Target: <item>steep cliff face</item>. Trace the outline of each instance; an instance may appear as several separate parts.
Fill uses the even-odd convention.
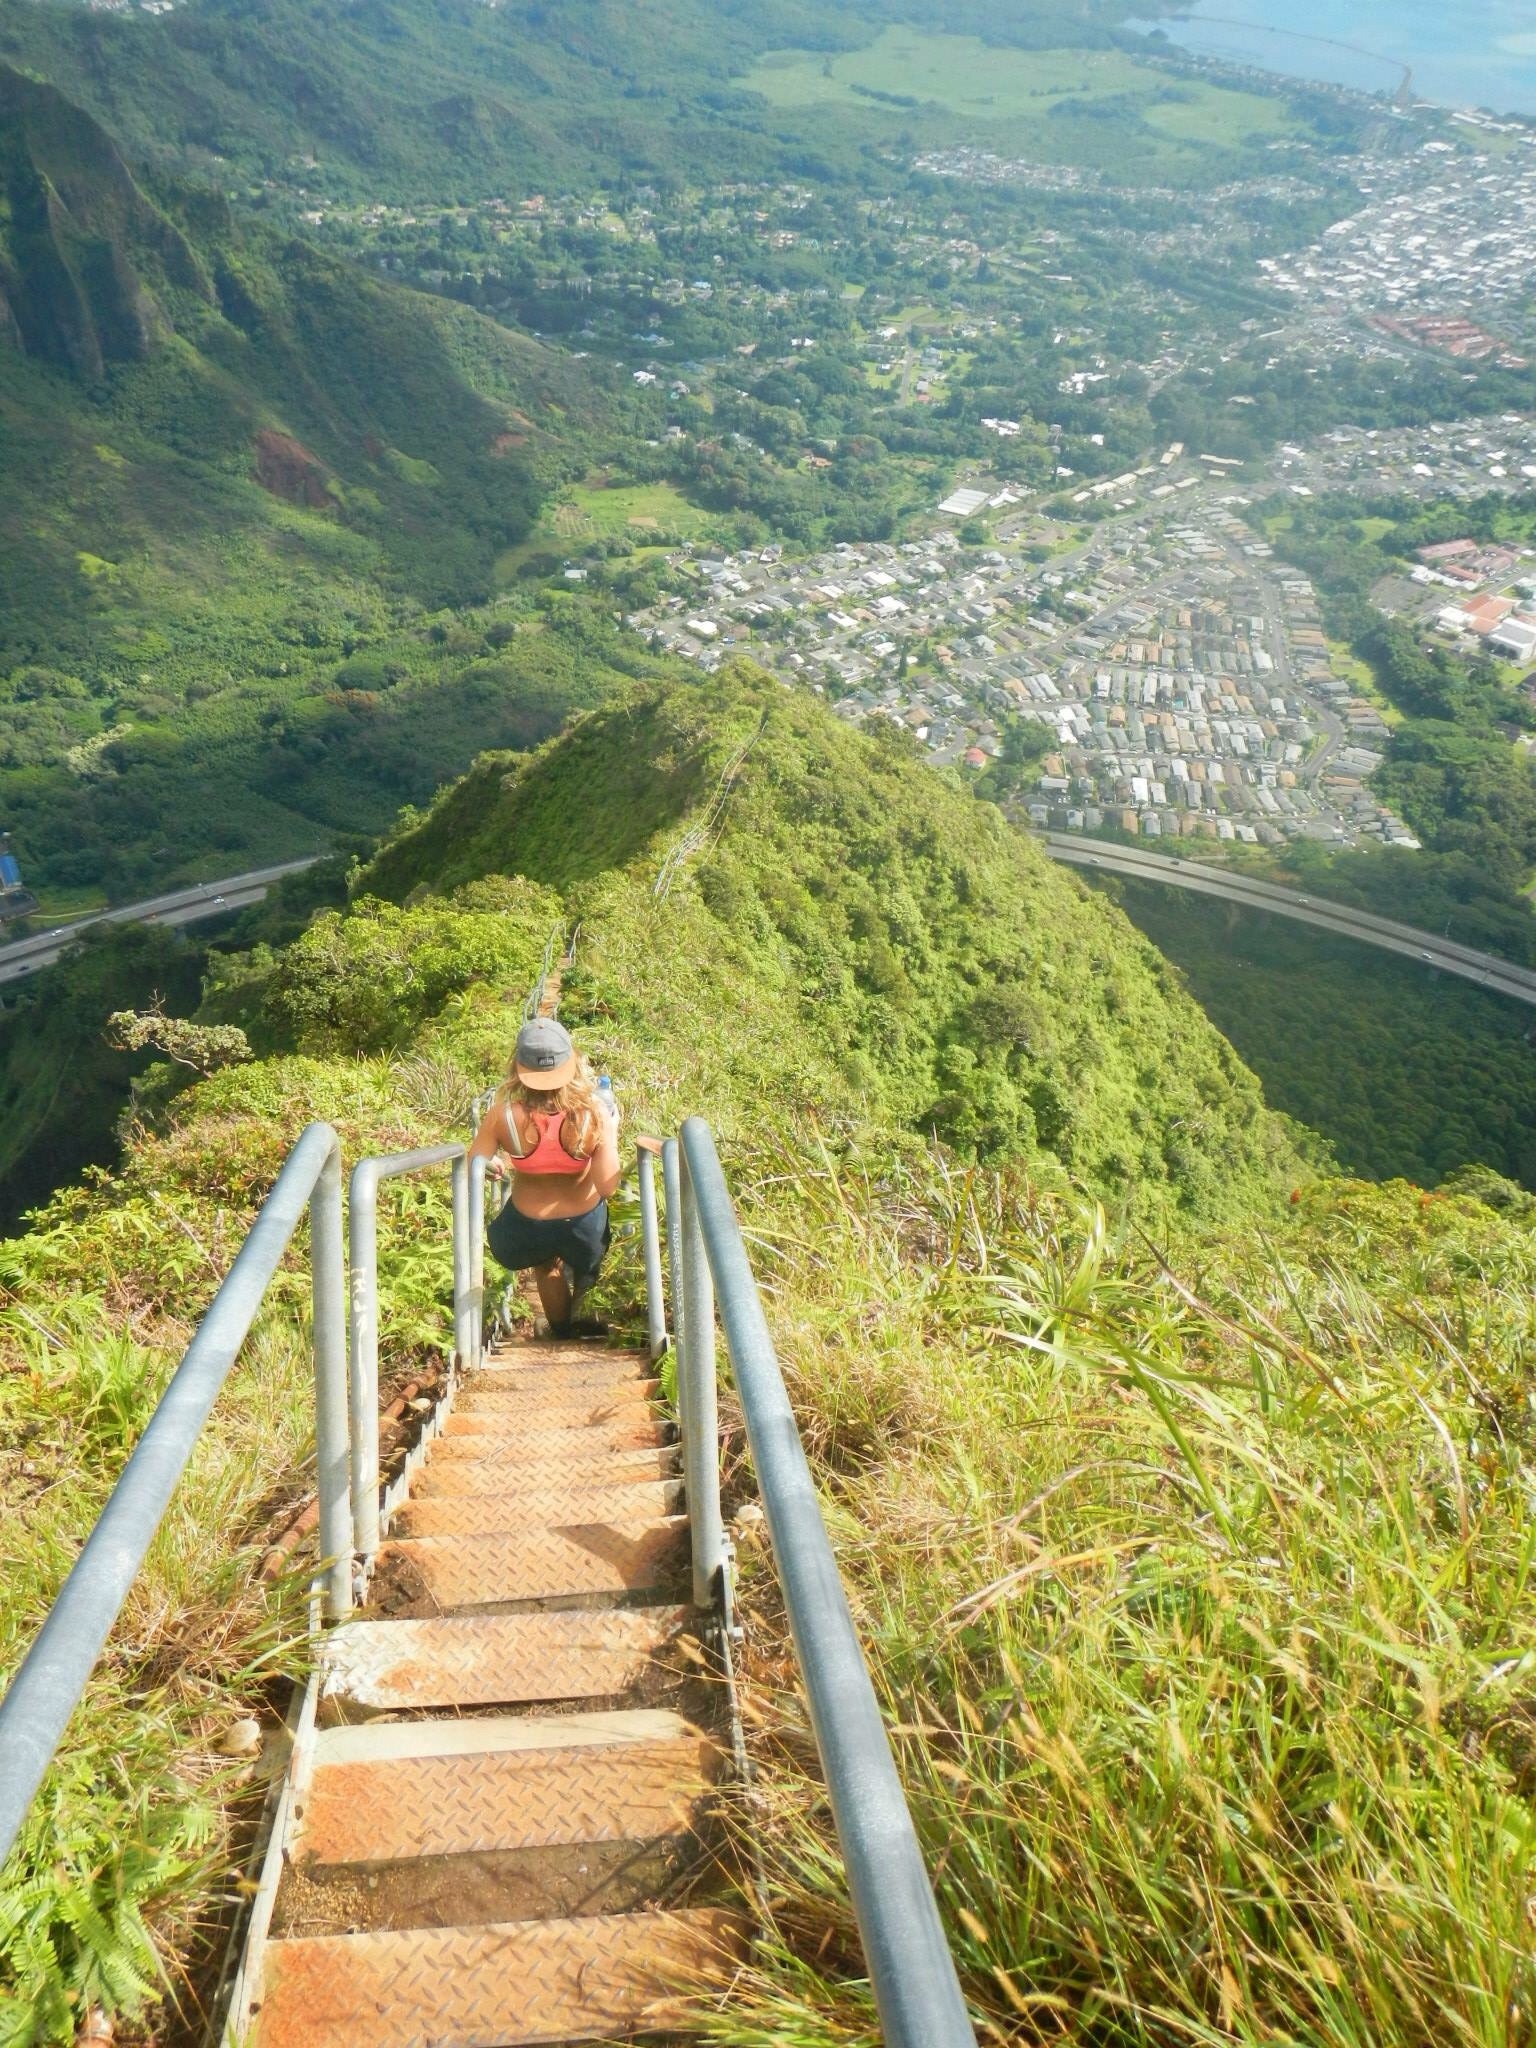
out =
[[[211,296],[207,279],[185,235],[140,188],[108,134],[55,89],[0,65],[0,337],[32,358],[94,380],[111,364],[146,360],[157,336],[172,325],[171,299],[184,292],[206,302]]]

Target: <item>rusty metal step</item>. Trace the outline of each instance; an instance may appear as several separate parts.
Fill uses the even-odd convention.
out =
[[[612,1696],[641,1681],[652,1660],[682,1628],[690,1611],[679,1606],[514,1615],[346,1622],[326,1635],[321,1646],[321,1702],[329,1714],[493,1705]]]
[[[603,1363],[510,1368],[482,1367],[465,1376],[463,1387],[501,1400],[554,1397],[573,1400],[590,1393],[626,1394],[644,1390],[655,1391],[658,1385],[653,1368],[622,1360],[616,1365]]]
[[[586,1592],[624,1592],[656,1586],[683,1552],[688,1526],[685,1516],[656,1520],[575,1520],[557,1527],[524,1526],[509,1533],[439,1536],[387,1541],[378,1552],[378,1569],[391,1571],[398,1583],[447,1609]]]
[[[591,1389],[634,1389],[649,1385],[655,1376],[650,1369],[623,1362],[618,1365],[558,1365],[527,1369],[478,1368],[466,1376],[463,1384],[512,1398],[524,1393],[540,1393],[551,1390],[567,1394],[579,1394]]]
[[[606,2039],[647,2027],[687,2025],[686,1983],[719,1983],[742,1950],[740,1917],[716,1909],[281,1940],[267,1947],[253,2033],[254,2048],[505,2048]]]
[[[487,1402],[461,1399],[446,1418],[446,1434],[516,1435],[613,1426],[627,1428],[653,1424],[659,1419],[649,1398],[621,1398],[604,1394],[569,1403],[561,1399],[538,1400],[531,1396],[520,1400]]]
[[[583,1485],[593,1486],[672,1477],[680,1468],[680,1450],[675,1444],[610,1451],[581,1444],[533,1448],[499,1439],[457,1438],[464,1450],[447,1459],[441,1455],[449,1439],[440,1439],[433,1447],[432,1456],[412,1478],[412,1498],[425,1499],[452,1495],[503,1495],[510,1489],[525,1487],[531,1492]]]
[[[347,1865],[613,1841],[645,1842],[690,1831],[698,1804],[723,1768],[723,1755],[708,1736],[676,1714],[657,1709],[626,1712],[357,1725],[323,1730],[317,1735],[314,1766],[291,1847],[298,1865]]]
[[[475,1446],[488,1441],[496,1443],[499,1456],[511,1452],[529,1456],[546,1453],[599,1460],[608,1453],[658,1446],[666,1441],[665,1425],[643,1412],[631,1418],[623,1417],[600,1423],[534,1423],[466,1436],[443,1435],[433,1444],[431,1457],[435,1463],[485,1454]]]
[[[613,1347],[580,1339],[518,1342],[492,1351],[476,1369],[477,1373],[533,1373],[559,1366],[586,1368],[605,1367],[649,1372],[653,1364],[643,1349]]]
[[[394,1514],[389,1533],[393,1540],[454,1535],[495,1535],[610,1517],[657,1520],[679,1512],[684,1494],[680,1479],[645,1478],[608,1485],[599,1474],[592,1484],[547,1484],[534,1488],[512,1479],[494,1492],[409,1499]]]
[[[538,1421],[564,1421],[567,1415],[579,1421],[595,1421],[618,1409],[647,1409],[659,1391],[658,1380],[588,1380],[587,1386],[481,1386],[477,1380],[467,1380],[453,1408],[454,1415],[485,1415],[502,1419],[522,1414]]]

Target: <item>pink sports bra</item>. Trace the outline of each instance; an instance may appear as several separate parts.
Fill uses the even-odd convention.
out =
[[[590,1162],[587,1158],[576,1158],[565,1147],[560,1134],[566,1118],[564,1112],[542,1112],[529,1109],[527,1113],[538,1128],[537,1141],[528,1152],[512,1154],[512,1169],[518,1173],[534,1175],[577,1176],[585,1172]],[[520,1136],[509,1105],[505,1120],[515,1141]]]

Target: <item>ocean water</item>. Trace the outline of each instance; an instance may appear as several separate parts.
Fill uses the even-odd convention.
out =
[[[1422,98],[1454,106],[1481,106],[1497,112],[1536,113],[1536,0],[1197,0],[1188,18],[1137,23],[1140,28],[1159,27],[1184,48],[1369,91],[1396,92],[1408,66],[1413,91]]]

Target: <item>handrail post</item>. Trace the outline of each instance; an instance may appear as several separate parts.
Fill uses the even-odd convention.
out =
[[[316,1444],[320,1547],[324,1580],[324,1611],[328,1619],[341,1620],[352,1610],[353,1535],[347,1385],[347,1318],[342,1219],[340,1145],[332,1148],[316,1181],[310,1201],[311,1241],[312,1325],[316,1394]]]
[[[469,1214],[470,1364],[479,1365],[483,1355],[484,1327],[484,1283],[485,1217],[488,1161],[482,1157],[471,1157],[469,1161]]]
[[[661,1356],[667,1345],[666,1308],[663,1289],[655,1180],[655,1161],[652,1151],[641,1150],[638,1162],[642,1241],[646,1294],[649,1355],[653,1361]]]
[[[471,1278],[469,1169],[466,1155],[453,1161],[451,1183],[452,1195],[454,1352],[457,1366],[462,1369],[469,1363],[472,1344],[471,1317]]]
[[[701,1608],[712,1606],[723,1592],[722,1579],[726,1550],[721,1506],[714,1289],[686,1154],[680,1160],[681,1196],[681,1239],[685,1343],[679,1367],[680,1382],[685,1382],[684,1471],[692,1546],[692,1585],[694,1604]]]
[[[376,1160],[360,1161],[351,1174],[348,1213],[349,1251],[349,1352],[352,1423],[351,1490],[355,1548],[365,1563],[375,1555],[380,1542],[379,1497],[377,1214],[379,1175]]]

